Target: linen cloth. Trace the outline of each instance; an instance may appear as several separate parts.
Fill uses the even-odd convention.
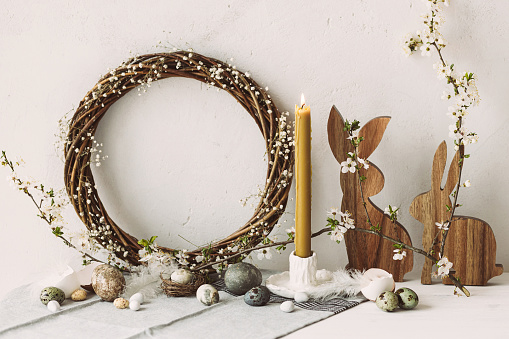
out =
[[[63,303],[59,312],[52,313],[31,292],[29,285],[25,285],[10,292],[0,303],[0,338],[140,338],[278,338],[333,315],[338,310],[333,308],[328,311],[317,311],[305,309],[311,307],[313,303],[296,303],[297,309],[291,313],[284,313],[279,308],[279,303],[288,299],[274,296],[270,303],[261,307],[253,307],[246,304],[241,296],[235,296],[220,290],[220,303],[210,306],[204,306],[194,297],[167,297],[163,295],[143,303],[139,311],[116,309],[111,302],[102,301],[96,294],[90,294],[86,301],[76,302],[68,299]],[[343,310],[358,305],[359,301],[340,302]],[[274,272],[264,271],[264,278]]]

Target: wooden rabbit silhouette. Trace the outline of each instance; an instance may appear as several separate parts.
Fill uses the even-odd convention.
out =
[[[346,267],[360,270],[372,268],[381,268],[391,273],[395,281],[402,282],[404,274],[412,270],[413,264],[413,252],[407,251],[403,260],[393,260],[393,243],[376,235],[348,230],[345,235],[345,240],[349,263]],[[370,163],[368,169],[360,169],[359,174],[367,178],[362,184],[363,193],[370,219],[375,227],[378,223],[381,228],[381,233],[396,239],[400,239],[403,243],[411,245],[410,236],[404,227],[400,224],[393,225],[389,217],[379,208],[373,204],[369,197],[376,195],[381,191],[384,185],[384,177],[382,173],[374,164]],[[358,173],[340,173],[340,183],[343,194],[341,210],[350,212],[357,228],[370,229],[359,188]],[[349,134],[344,129],[344,119],[334,105],[331,110],[328,122],[328,134],[329,142],[332,152],[339,163],[347,160],[347,153],[355,150],[349,139]],[[378,117],[371,120],[362,127],[359,132],[359,137],[364,137],[364,141],[359,144],[358,154],[360,158],[367,159],[373,152],[381,141],[384,132],[391,117]]]
[[[456,277],[461,279],[463,285],[486,285],[488,280],[503,273],[503,266],[495,264],[496,254],[496,241],[491,227],[484,221],[471,217],[455,216],[449,228],[444,250],[444,256],[452,262]],[[438,148],[434,156],[431,179],[431,190],[421,194],[414,199],[410,207],[410,214],[424,225],[422,245],[427,252],[433,244],[433,238],[438,237],[433,250],[438,253],[442,239],[442,232],[435,223],[442,223],[447,221],[450,215],[446,205],[451,206],[450,195],[454,190],[458,180],[460,154],[456,152],[449,169],[447,180],[442,190],[441,185],[447,158],[447,148],[444,140]],[[421,284],[431,284],[431,276],[433,263],[430,259],[426,259],[421,275]],[[443,279],[444,284],[451,284],[450,279]]]

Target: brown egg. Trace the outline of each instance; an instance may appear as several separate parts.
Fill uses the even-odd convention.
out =
[[[71,297],[72,300],[75,301],[81,301],[85,300],[87,296],[87,292],[83,289],[76,289],[76,290],[72,292]]]

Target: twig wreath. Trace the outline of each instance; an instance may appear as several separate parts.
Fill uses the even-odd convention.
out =
[[[190,78],[224,90],[231,94],[254,119],[264,139],[268,161],[266,181],[257,206],[252,217],[239,229],[222,240],[189,252],[180,251],[164,247],[157,247],[174,257],[186,258],[179,264],[198,270],[204,266],[210,267],[210,263],[243,251],[242,255],[234,256],[235,261],[242,260],[245,256],[244,251],[258,245],[272,229],[285,210],[291,183],[293,160],[293,142],[281,142],[281,139],[291,140],[285,120],[264,89],[251,79],[249,73],[242,73],[233,66],[211,58],[189,51],[179,51],[171,53],[162,53],[142,55],[130,59],[101,78],[95,86],[85,95],[71,120],[65,154],[65,170],[64,175],[66,190],[71,202],[83,223],[100,245],[118,257],[134,265],[140,265],[139,251],[145,247],[134,237],[126,232],[110,218],[100,198],[91,169],[95,133],[101,119],[115,102],[132,90],[145,91],[154,81],[174,77]]]

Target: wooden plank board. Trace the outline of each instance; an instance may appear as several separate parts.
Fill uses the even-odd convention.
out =
[[[485,222],[476,218],[460,216],[456,216],[449,228],[444,251],[444,255],[452,262],[456,277],[460,278],[463,285],[486,285],[488,280],[503,273],[503,266],[495,264],[496,254],[496,241],[491,227]],[[423,224],[423,247],[427,252],[431,247],[435,238],[437,239],[433,248],[436,254],[440,250],[439,245],[442,240],[442,231],[436,226],[436,222],[443,223],[450,217],[450,213],[445,205],[452,206],[450,195],[454,190],[458,180],[459,170],[459,152],[456,152],[449,169],[446,183],[442,189],[441,185],[447,159],[447,147],[444,140],[435,153],[432,167],[431,190],[421,194],[414,199],[410,207],[410,212],[412,216]],[[431,276],[433,265],[432,260],[426,259],[421,274],[421,284],[431,284]],[[444,284],[453,284],[449,279],[443,279]]]
[[[349,263],[346,267],[361,270],[372,268],[381,268],[393,274],[395,281],[402,281],[405,273],[410,272],[413,266],[413,255],[412,251],[407,251],[407,256],[401,261],[392,260],[394,247],[391,242],[376,235],[350,231],[345,234],[345,241]],[[398,239],[407,244],[411,245],[410,235],[400,223],[393,224],[387,215],[368,198],[375,195],[381,191],[384,185],[384,177],[382,172],[371,162],[369,168],[360,170],[360,174],[367,178],[362,185],[367,210],[373,225],[379,224],[383,233],[391,237]],[[348,173],[340,173],[340,183],[343,194],[341,210],[350,212],[357,228],[369,229],[366,213],[363,204],[357,173]],[[348,134],[344,129],[344,120],[338,110],[333,106],[330,113],[328,124],[328,132],[329,142],[332,152],[339,164],[347,159],[347,153],[355,151],[348,138]],[[390,119],[389,117],[378,117],[369,121],[359,132],[359,136],[364,138],[359,147],[359,157],[366,159],[371,155],[381,141],[383,134]]]

